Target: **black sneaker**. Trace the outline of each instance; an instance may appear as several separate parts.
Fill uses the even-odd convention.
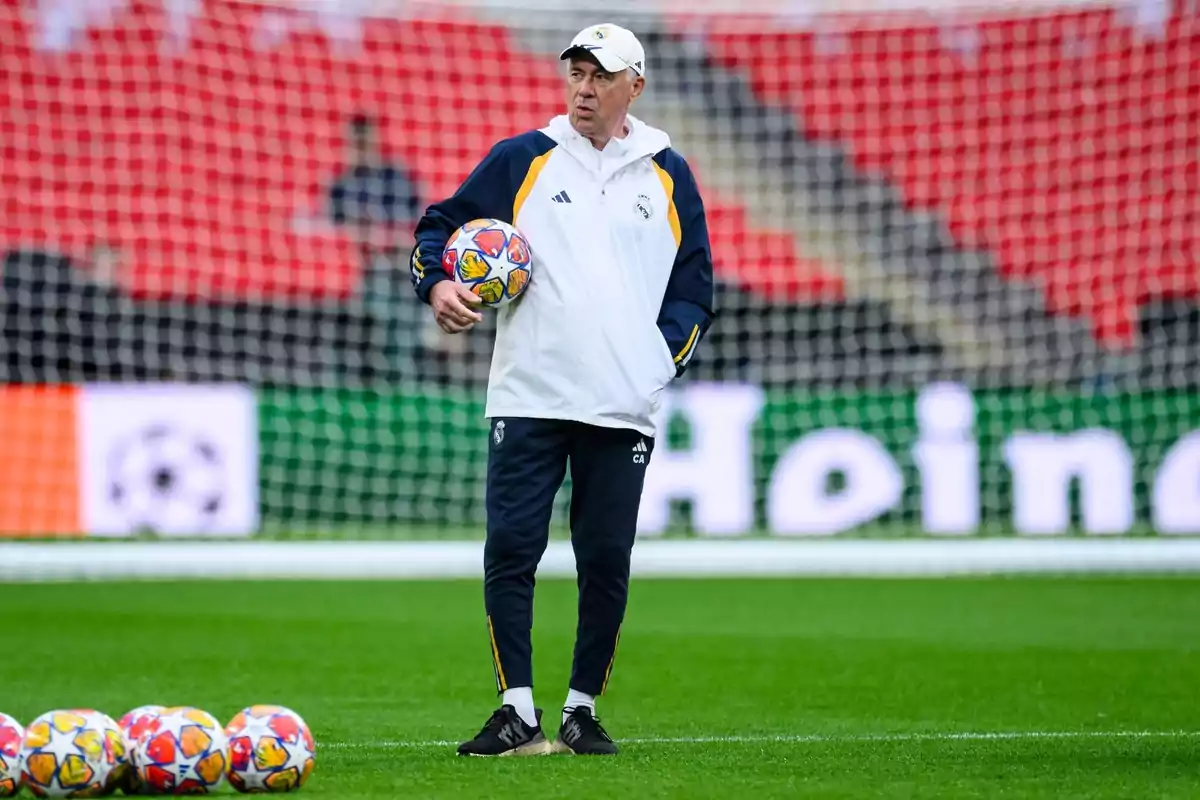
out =
[[[564,709],[569,715],[560,728],[558,736],[553,746],[553,752],[562,753],[572,753],[576,755],[615,755],[618,751],[617,746],[587,707],[579,707],[572,709]]]
[[[520,717],[512,705],[504,705],[493,713],[480,731],[472,740],[462,743],[457,750],[458,754],[464,756],[520,756],[549,754],[552,750],[550,742],[545,738],[540,726],[542,712],[540,708],[536,710],[538,726],[532,727],[527,725]]]

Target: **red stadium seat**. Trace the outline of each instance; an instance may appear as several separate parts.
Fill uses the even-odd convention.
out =
[[[5,245],[45,245],[83,258],[96,243],[118,246],[132,262],[130,290],[145,296],[343,296],[354,290],[358,268],[350,235],[318,222],[324,190],[344,164],[346,122],[362,111],[383,120],[384,149],[410,167],[426,200],[450,193],[497,139],[542,124],[562,109],[561,80],[551,61],[519,51],[503,26],[436,18],[370,21],[358,52],[341,51],[321,34],[302,29],[264,47],[254,37],[263,9],[257,5],[208,0],[202,17],[193,21],[187,46],[176,51],[162,45],[166,23],[160,3],[135,3],[107,27],[90,29],[78,47],[64,53],[36,52],[29,43],[32,33],[12,3],[1,4],[0,58],[11,67],[0,71],[0,181],[4,184]],[[714,247],[721,276],[775,297],[837,294],[840,284],[797,256],[791,236],[752,228],[736,201],[710,198]],[[484,56],[499,74],[522,74],[519,91],[480,76],[475,66]]]
[[[1157,295],[1197,295],[1200,258],[1200,19],[1193,13],[1173,17],[1161,35],[1132,29],[1109,11],[1088,11],[987,21],[946,30],[897,19],[892,27],[846,19],[819,32],[786,30],[748,18],[719,20],[710,25],[709,48],[719,64],[742,71],[765,102],[792,107],[809,136],[844,142],[858,169],[882,174],[900,188],[913,206],[940,209],[962,245],[990,249],[1005,276],[1043,286],[1051,310],[1089,317],[1100,340],[1119,347],[1133,339],[1137,304]]]

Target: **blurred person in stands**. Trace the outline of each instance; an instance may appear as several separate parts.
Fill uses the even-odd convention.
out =
[[[356,114],[347,125],[347,160],[343,170],[332,183],[328,192],[328,211],[331,221],[352,231],[358,248],[363,278],[363,300],[367,315],[383,327],[382,347],[387,373],[413,378],[423,361],[422,351],[436,348],[438,339],[435,326],[427,319],[401,274],[405,254],[413,245],[413,230],[422,210],[419,191],[405,168],[386,157],[381,146],[378,122],[365,114]],[[351,329],[347,335],[352,341],[347,342],[369,360],[373,349],[367,337]]]
[[[519,300],[488,315],[498,325],[488,387],[486,415],[491,421],[486,484],[487,529],[484,550],[484,608],[500,704],[474,738],[461,744],[458,753],[471,756],[534,755],[552,752],[612,756],[618,749],[595,715],[596,700],[607,688],[626,611],[631,560],[646,469],[652,455],[661,393],[686,367],[714,317],[712,261],[704,207],[692,173],[666,133],[628,114],[646,85],[645,49],[626,28],[608,24],[586,27],[564,49],[566,110],[543,127],[499,141],[450,198],[430,206],[418,226],[411,264],[415,290],[447,333],[462,333],[481,323],[476,297],[442,268],[442,252],[452,232],[471,219],[494,218],[513,224],[528,237],[534,252],[531,282]],[[535,572],[547,546],[554,499],[570,465],[572,479],[571,536],[578,574],[578,623],[571,676],[556,740],[547,740],[534,702],[531,635]]]
[[[348,125],[348,150],[346,167],[333,183],[329,193],[330,217],[336,223],[342,225],[397,226],[411,236],[412,228],[421,213],[420,196],[413,181],[405,169],[385,158],[382,150],[376,122],[364,114],[356,114]]]

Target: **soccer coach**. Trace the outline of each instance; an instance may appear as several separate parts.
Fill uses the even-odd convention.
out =
[[[418,224],[411,264],[415,289],[445,331],[459,334],[481,320],[470,291],[449,278],[439,261],[449,237],[460,226],[477,217],[509,221],[528,238],[533,252],[532,278],[522,298],[499,310],[485,410],[491,425],[486,483],[485,610],[495,677],[502,702],[476,737],[458,747],[462,755],[615,754],[618,749],[595,717],[595,698],[607,689],[627,600],[630,563],[645,472],[654,447],[654,418],[665,386],[684,371],[714,317],[712,262],[703,205],[690,169],[663,133],[627,113],[645,87],[646,53],[633,32],[603,23],[583,29],[560,55],[567,67],[567,111],[544,127],[498,142],[450,198],[430,206]],[[573,484],[569,524],[578,574],[578,622],[571,677],[558,736],[552,744],[543,733],[533,698],[531,635],[535,571],[547,545],[553,500],[569,465]]]

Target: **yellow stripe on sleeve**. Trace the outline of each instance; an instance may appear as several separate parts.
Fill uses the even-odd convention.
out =
[[[684,347],[678,354],[674,356],[674,362],[677,364],[685,359],[695,344],[699,331],[699,325],[695,325]]]
[[[552,149],[534,159],[531,163],[524,180],[519,188],[514,201],[512,220],[515,226],[519,214],[533,187],[540,173],[545,166],[554,150]]]
[[[681,227],[678,213],[674,197],[674,182],[670,175],[656,162],[652,162],[656,172],[665,191],[668,202],[668,219],[676,246],[681,244]]]

